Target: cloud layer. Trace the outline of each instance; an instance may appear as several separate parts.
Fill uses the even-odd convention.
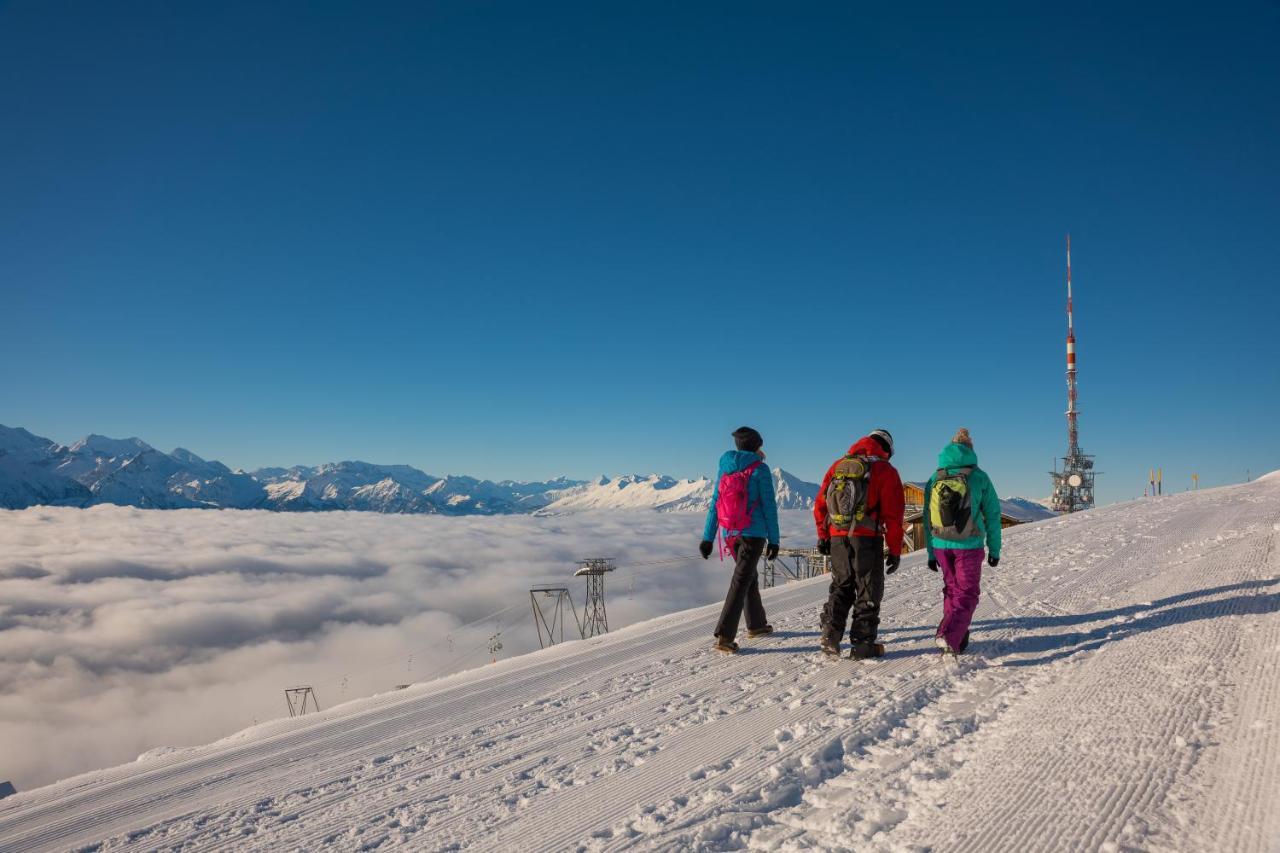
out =
[[[570,578],[577,558],[614,556],[620,571],[608,580],[609,616],[614,627],[722,598],[731,566],[694,559],[652,567],[639,564],[695,554],[702,515],[635,511],[548,518],[400,516],[365,513],[276,514],[262,511],[150,510],[99,506],[0,511],[0,780],[11,779],[22,790],[94,768],[125,762],[150,749],[208,742],[256,722],[287,714],[282,689],[309,683],[325,706],[486,662],[488,637],[500,629],[504,656],[537,648],[526,590],[535,582],[565,581],[581,610],[582,582]],[[809,543],[809,514],[783,512],[784,535]],[[508,606],[509,612],[466,629],[459,627]]]

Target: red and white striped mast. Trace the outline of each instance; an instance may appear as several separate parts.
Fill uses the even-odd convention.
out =
[[[1064,464],[1062,471],[1057,471],[1057,464],[1051,473],[1054,485],[1052,508],[1059,512],[1072,512],[1090,508],[1094,505],[1094,479],[1096,475],[1093,458],[1085,455],[1079,446],[1078,433],[1078,409],[1077,370],[1073,314],[1073,300],[1070,251],[1070,234],[1066,238],[1067,262],[1067,374],[1068,400],[1067,419],[1069,440],[1067,454],[1062,460]]]
[[[1066,343],[1067,361],[1068,408],[1067,414],[1069,440],[1068,457],[1073,459],[1081,454],[1078,444],[1077,378],[1072,295],[1070,244],[1070,234],[1066,235],[1067,280],[1067,311],[1068,327]]]

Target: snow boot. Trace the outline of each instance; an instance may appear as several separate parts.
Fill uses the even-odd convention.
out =
[[[729,654],[734,654],[739,651],[739,647],[737,643],[722,637],[717,637],[713,649],[719,652]]]
[[[838,658],[840,654],[840,648],[839,641],[824,637],[820,643],[820,648],[823,653],[829,657]]]
[[[749,638],[756,638],[766,636],[774,633],[774,626],[768,624],[758,629],[749,629],[747,633]]]
[[[964,636],[957,651],[959,653],[964,653],[969,645],[970,635],[967,630]]]
[[[850,659],[861,660],[883,657],[885,653],[884,645],[880,643],[870,642],[858,642],[853,644],[850,653]]]

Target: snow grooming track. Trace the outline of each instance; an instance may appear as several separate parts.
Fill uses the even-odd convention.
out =
[[[944,666],[931,640],[939,614],[940,580],[915,553],[887,583],[882,632],[888,656],[870,663],[826,660],[817,650],[816,618],[827,588],[823,578],[765,592],[775,636],[743,641],[743,654],[726,658],[709,650],[717,606],[699,608],[301,718],[264,724],[214,744],[78,777],[0,801],[0,850],[289,850],[373,848],[583,850],[699,848],[945,850],[1274,850],[1280,834],[1274,803],[1280,794],[1280,477],[1251,484],[1127,504],[1008,530],[1002,566],[986,570],[970,655]]]

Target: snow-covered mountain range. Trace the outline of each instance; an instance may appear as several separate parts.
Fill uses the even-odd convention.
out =
[[[588,481],[559,478],[544,482],[492,481],[465,476],[435,476],[406,465],[379,465],[355,461],[241,472],[181,448],[165,454],[138,438],[116,439],[92,434],[66,447],[22,429],[0,425],[0,507],[13,509],[36,505],[86,506],[105,503],[151,508],[228,508],[291,511],[351,510],[452,515],[557,514],[587,510],[652,508],[661,511],[693,511],[707,508],[714,484],[709,478],[681,480],[658,474],[603,477]],[[780,509],[812,508],[818,487],[780,469],[772,470]]]
[[[562,477],[543,482],[493,481],[453,475],[438,477],[407,465],[380,465],[357,461],[243,471],[201,457],[181,447],[165,454],[138,438],[116,439],[92,434],[66,447],[21,428],[0,427],[0,508],[18,509],[38,505],[79,506],[114,504],[158,509],[223,508],[304,511],[346,510],[449,515],[560,514],[592,510],[652,509],[665,512],[706,510],[715,485],[711,478],[678,479],[660,474],[605,476],[587,482]],[[776,467],[772,471],[779,509],[805,509],[813,507],[819,487]],[[1034,500],[1015,498],[1002,501],[1005,513],[1025,522],[1051,517],[1053,513]]]

